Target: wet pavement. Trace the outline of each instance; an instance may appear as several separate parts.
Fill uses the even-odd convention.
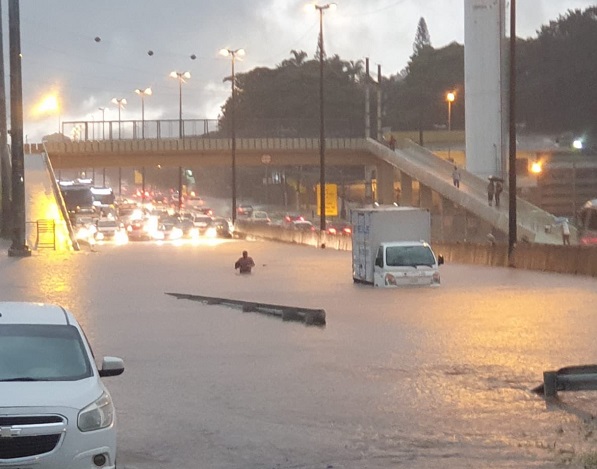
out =
[[[350,253],[281,244],[232,240],[198,244],[132,243],[123,246],[103,245],[77,253],[34,252],[30,259],[6,258],[7,242],[0,257],[0,294],[2,299],[53,302],[69,308],[84,326],[97,357],[110,354],[124,358],[126,370],[123,376],[105,379],[117,405],[119,432],[119,465],[120,469],[273,468],[524,468],[597,467],[596,392],[560,393],[560,402],[549,404],[529,390],[542,382],[542,371],[597,361],[597,279],[504,269],[454,265],[442,265],[442,287],[435,289],[378,289],[352,284]],[[219,306],[175,299],[165,291],[326,309],[327,326],[321,329]],[[251,276],[236,275],[232,265],[245,248],[258,264]]]

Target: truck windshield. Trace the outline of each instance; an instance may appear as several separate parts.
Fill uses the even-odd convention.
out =
[[[418,266],[420,265],[431,266],[435,265],[435,258],[431,249],[429,246],[391,246],[386,248],[386,265],[394,267],[405,266]]]

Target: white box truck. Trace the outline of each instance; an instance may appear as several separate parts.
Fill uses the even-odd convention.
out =
[[[431,218],[428,210],[411,207],[381,207],[351,210],[352,236],[353,277],[354,282],[372,284],[377,287],[387,287],[423,285],[438,286],[440,282],[439,265],[443,264],[442,256],[437,257],[429,245],[431,233]]]

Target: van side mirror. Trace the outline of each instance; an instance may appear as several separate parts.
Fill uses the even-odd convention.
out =
[[[439,254],[441,255],[438,255],[438,266],[444,264],[444,259],[443,255]]]
[[[383,268],[383,258],[381,257],[377,257],[375,263],[376,266],[382,268]]]

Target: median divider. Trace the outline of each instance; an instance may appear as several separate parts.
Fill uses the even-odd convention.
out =
[[[432,246],[435,252],[444,256],[445,262],[502,267],[512,267],[530,270],[597,277],[597,246],[569,246],[529,243],[522,242],[517,245],[514,251],[512,264],[508,256],[508,246],[504,244],[444,243],[431,242]],[[268,240],[276,241],[342,250],[352,250],[352,236],[332,235],[315,231],[309,232],[293,231],[278,225],[262,225],[238,220],[235,229],[235,234],[240,237],[250,236]]]
[[[277,305],[250,301],[196,295],[179,293],[165,293],[178,299],[185,299],[193,301],[197,301],[209,305],[220,305],[238,309],[244,312],[255,312],[267,315],[279,317],[284,321],[288,321],[301,322],[309,326],[317,326],[322,327],[326,325],[326,315],[325,310],[321,309],[306,308],[294,306]]]
[[[582,391],[597,390],[597,365],[581,365],[577,366],[571,366],[562,368],[556,371],[546,371],[543,373],[544,377],[544,383],[536,387],[532,391],[539,394],[543,394],[545,398],[556,398],[558,391]]]

